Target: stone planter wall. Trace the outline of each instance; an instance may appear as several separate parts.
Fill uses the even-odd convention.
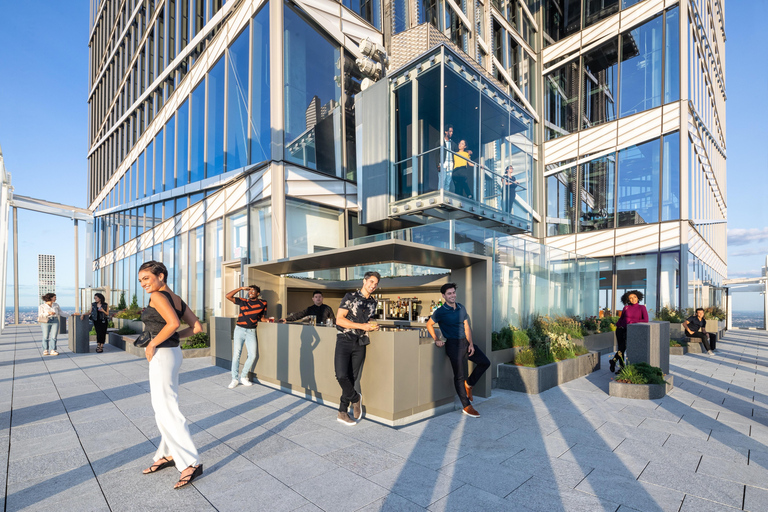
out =
[[[120,329],[124,327],[127,327],[133,330],[134,332],[139,333],[143,332],[144,328],[144,324],[139,320],[131,320],[116,318],[112,318],[116,329]]]
[[[573,340],[575,344],[581,345],[592,351],[596,351],[602,354],[613,352],[615,351],[615,331],[610,331],[608,332],[586,335],[583,340]]]
[[[670,337],[671,339],[680,340],[686,337],[685,329],[682,323],[669,323]]]
[[[140,334],[130,335],[120,335],[115,332],[108,332],[108,343],[113,346],[133,355],[139,357],[145,357],[145,349],[136,347],[133,344]],[[183,349],[182,352],[183,358],[210,357],[210,348],[191,349]]]
[[[670,355],[684,355],[688,353],[688,347],[686,346],[682,346],[674,347],[670,346]]]
[[[569,359],[534,368],[505,364],[497,364],[497,387],[504,389],[532,394],[537,394],[569,381],[587,375],[600,368],[600,352],[592,351],[574,359]]]
[[[513,361],[515,357],[525,347],[515,347],[511,348],[493,351],[491,352],[491,365],[492,379],[496,379],[498,376],[498,370],[497,368],[499,364],[507,363]]]
[[[634,384],[622,383],[612,380],[609,384],[609,395],[614,397],[636,399],[650,400],[663,398],[666,394],[671,392],[673,388],[673,376],[668,374],[665,378],[666,384]]]

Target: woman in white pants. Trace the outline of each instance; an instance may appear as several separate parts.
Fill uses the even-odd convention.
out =
[[[149,261],[141,265],[138,275],[140,284],[150,295],[150,302],[141,315],[146,328],[152,335],[152,340],[146,348],[146,357],[149,362],[149,376],[151,400],[161,438],[152,466],[142,472],[147,475],[174,465],[182,473],[174,488],[178,489],[187,485],[203,473],[203,465],[199,463],[197,450],[190,435],[186,420],[180,411],[178,401],[178,380],[182,357],[179,339],[203,331],[199,320],[180,298],[171,291],[166,284],[167,270],[161,262]],[[181,318],[190,326],[176,333],[180,325]]]

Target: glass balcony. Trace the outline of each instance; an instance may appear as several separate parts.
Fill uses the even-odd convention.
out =
[[[385,180],[382,172],[366,172],[365,154],[361,157],[363,181],[369,175],[375,180],[363,185],[363,205],[386,203],[385,217],[420,223],[441,220],[460,219],[512,233],[528,232],[531,228],[530,187],[534,162],[533,125],[531,116],[496,86],[494,79],[472,63],[467,63],[445,46],[441,46],[389,76],[389,117],[382,108],[382,117],[391,119],[386,131],[380,126],[376,133],[388,132],[388,175]],[[366,122],[357,124],[366,142],[381,144],[381,138],[366,140]],[[385,185],[388,192],[387,201],[369,201],[374,195],[380,200]],[[383,220],[383,215],[366,215],[367,221]],[[365,104],[365,90],[362,94],[364,108],[377,108],[371,101]],[[382,123],[369,114],[370,124]],[[382,164],[380,159],[371,166]]]

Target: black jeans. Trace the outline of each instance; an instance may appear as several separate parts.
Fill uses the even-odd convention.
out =
[[[465,408],[470,405],[464,385],[465,379],[469,386],[474,386],[485,372],[490,366],[490,361],[478,346],[474,345],[475,350],[472,356],[468,356],[468,349],[469,345],[468,341],[465,337],[464,339],[446,339],[445,344],[445,351],[450,360],[454,375],[454,384],[456,392]],[[468,360],[474,363],[475,367],[469,378],[466,378]]]
[[[94,324],[94,328],[96,332],[97,342],[99,344],[104,344],[106,339],[108,324],[99,322]]]
[[[469,181],[472,176],[466,168],[466,166],[462,166],[454,170],[452,177],[452,181],[454,186],[454,190],[456,194],[469,198],[472,197],[472,193]]]
[[[339,411],[343,412],[347,412],[351,403],[355,403],[361,398],[355,388],[355,384],[359,378],[365,358],[366,352],[366,345],[361,345],[356,341],[350,341],[337,339],[335,351],[335,375],[342,389],[342,393],[340,400]]]
[[[717,335],[714,333],[696,332],[692,334],[685,334],[690,338],[696,338],[700,339],[704,346],[707,351],[715,349]]]
[[[617,327],[615,332],[617,341],[617,351],[611,360],[619,362],[621,367],[625,366],[624,365],[624,356],[626,352],[627,340],[627,331],[626,327]]]

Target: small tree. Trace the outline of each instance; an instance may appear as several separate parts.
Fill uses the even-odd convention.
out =
[[[132,297],[132,300],[130,306],[131,309],[137,309],[139,308],[137,298],[137,296],[135,292]]]
[[[121,292],[120,299],[119,298],[118,308],[119,310],[123,310],[127,308],[125,297],[125,292]]]

